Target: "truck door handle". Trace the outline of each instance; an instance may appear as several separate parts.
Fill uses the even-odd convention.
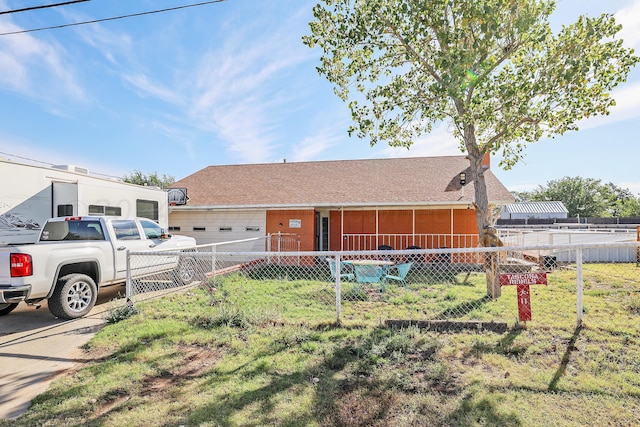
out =
[[[153,248],[157,246],[156,244],[151,244],[150,243],[149,248]]]
[[[122,251],[126,249],[126,248],[125,246],[121,246],[117,248],[118,251]]]

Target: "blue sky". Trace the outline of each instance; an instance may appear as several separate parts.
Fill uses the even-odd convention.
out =
[[[0,157],[23,161],[28,158],[48,164],[72,164],[87,167],[94,173],[121,177],[136,170],[170,175],[180,179],[210,165],[376,158],[411,156],[460,155],[460,151],[444,123],[408,150],[379,145],[372,148],[367,141],[346,136],[350,120],[349,108],[333,94],[332,86],[315,71],[321,51],[307,48],[300,39],[307,32],[314,0],[229,0],[219,3],[169,12],[80,26],[0,37]],[[613,93],[618,104],[609,116],[591,119],[580,124],[580,131],[528,145],[524,159],[509,172],[497,168],[498,157],[491,162],[494,173],[512,191],[528,190],[566,176],[601,179],[640,194],[640,151],[637,146],[640,129],[640,69],[634,69],[628,81]],[[0,33],[103,18],[195,3],[182,0],[94,0],[74,5],[0,16]],[[573,23],[579,14],[613,13],[624,27],[622,38],[640,54],[640,0],[560,0],[553,18],[554,26]],[[0,0],[0,11],[47,3]]]

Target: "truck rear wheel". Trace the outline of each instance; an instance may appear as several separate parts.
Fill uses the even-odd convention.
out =
[[[97,297],[97,286],[91,277],[83,274],[70,274],[59,279],[58,283],[51,297],[48,302],[50,312],[56,317],[64,319],[73,319],[81,317],[87,314],[94,307]]]
[[[18,305],[18,303],[1,303],[0,306],[0,315],[4,315],[8,314],[15,309]]]

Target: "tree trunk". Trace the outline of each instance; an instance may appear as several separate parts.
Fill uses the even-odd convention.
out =
[[[491,223],[491,213],[489,205],[487,190],[484,174],[484,166],[482,165],[483,153],[476,152],[468,156],[470,161],[472,177],[474,182],[475,194],[475,198],[474,203],[479,240],[482,247],[493,247],[502,246]],[[484,254],[487,290],[487,295],[493,299],[500,297],[501,293],[501,288],[499,284],[498,272],[499,268],[499,256],[498,252],[489,252]]]
[[[485,168],[482,163],[484,155],[488,153],[487,148],[481,150],[476,141],[475,127],[473,122],[462,122],[462,128],[464,141],[470,163],[470,168],[475,190],[473,203],[475,210],[477,227],[480,245],[485,247],[490,246],[502,246],[492,226],[486,183],[484,175]],[[498,298],[501,294],[498,275],[499,265],[499,259],[498,252],[484,253],[487,290],[487,295],[493,299]],[[455,100],[456,108],[461,117],[466,117],[466,109],[461,99]]]

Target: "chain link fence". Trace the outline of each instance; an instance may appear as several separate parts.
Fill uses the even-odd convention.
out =
[[[605,325],[613,309],[634,316],[640,314],[640,249],[637,242],[582,245],[447,249],[429,249],[329,252],[249,252],[232,250],[247,244],[243,241],[234,244],[201,246],[180,252],[131,252],[128,257],[127,299],[134,302],[139,295],[192,286],[202,287],[209,295],[213,303],[223,303],[277,316],[283,321],[316,324],[334,322],[357,325],[396,324],[412,324],[435,330],[476,329],[505,330],[508,324],[533,321],[565,325],[568,330],[586,321]],[[160,272],[148,273],[149,266],[160,264],[169,267]]]

